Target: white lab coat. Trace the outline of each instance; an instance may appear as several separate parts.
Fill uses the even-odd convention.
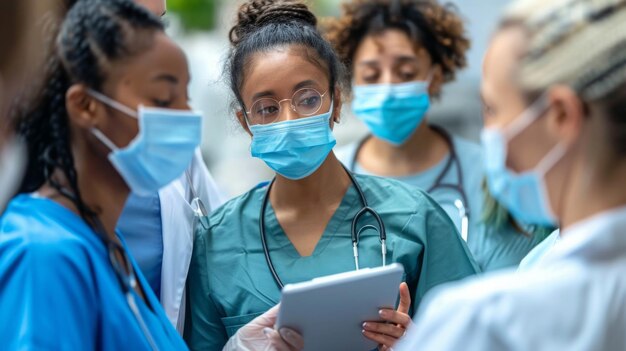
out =
[[[193,246],[195,218],[193,210],[189,204],[192,200],[191,189],[188,185],[186,174],[159,191],[161,210],[163,241],[163,251],[160,301],[170,321],[182,335],[184,325],[185,303],[185,287]],[[198,148],[191,164],[189,170],[195,190],[209,212],[219,207],[225,200],[208,170]]]
[[[496,273],[435,289],[424,302],[413,327],[396,347],[395,351],[420,350],[526,350],[530,351],[579,350],[626,350],[626,206],[594,216],[563,231],[561,241],[538,265],[528,271],[516,273],[512,270]]]

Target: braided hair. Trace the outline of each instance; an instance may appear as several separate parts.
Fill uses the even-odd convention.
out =
[[[107,76],[109,67],[119,61],[137,54],[151,45],[150,36],[144,35],[163,30],[163,25],[159,19],[130,0],[78,0],[70,10],[62,23],[46,64],[46,77],[34,100],[30,102],[28,107],[17,112],[18,131],[27,142],[29,161],[26,175],[19,192],[33,192],[47,182],[61,194],[73,202],[82,218],[91,226],[98,226],[98,219],[82,200],[78,184],[78,179],[71,148],[70,127],[65,102],[65,95],[72,84],[81,83],[95,90],[100,90]],[[70,189],[64,188],[53,176],[54,171],[60,171],[67,180]]]
[[[328,71],[329,85],[331,97],[334,93],[334,86],[345,86],[344,69],[332,47],[322,36],[317,28],[317,19],[302,0],[248,0],[239,8],[236,24],[230,29],[229,36],[231,47],[229,61],[226,68],[232,91],[241,106],[244,106],[240,93],[246,71],[246,67],[250,67],[250,57],[254,54],[289,45],[299,45],[308,50],[308,59],[314,63],[323,67]]]

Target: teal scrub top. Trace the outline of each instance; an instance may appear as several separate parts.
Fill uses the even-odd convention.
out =
[[[544,236],[525,236],[509,225],[497,230],[482,221],[484,198],[482,184],[484,177],[482,155],[482,150],[479,145],[452,135],[452,140],[461,166],[463,178],[462,184],[469,203],[464,205],[470,210],[467,244],[481,271],[485,272],[508,267],[517,267],[523,257],[542,240]],[[446,212],[461,232],[461,218],[458,210],[454,204],[455,200],[462,198],[458,191],[446,187],[433,189],[429,194]],[[401,177],[390,177],[426,191],[435,184],[436,180],[444,170],[450,155],[428,170],[413,175]],[[352,166],[358,144],[351,144],[339,149],[337,153],[338,158],[348,167]],[[442,183],[458,185],[457,164],[453,162],[452,167],[448,170],[443,178]],[[373,175],[361,167],[358,161],[352,171],[362,174]]]
[[[260,240],[259,215],[266,187],[260,187],[232,200],[211,215],[209,229],[196,236],[188,280],[189,298],[185,337],[191,350],[219,350],[238,329],[279,302],[280,291],[268,268]],[[412,312],[428,290],[441,283],[457,280],[476,273],[477,267],[447,214],[426,194],[393,180],[361,175],[356,175],[370,206],[379,213],[386,226],[388,252],[387,263],[400,262],[405,268],[404,280],[408,283],[412,298]],[[353,217],[363,206],[354,186],[350,186],[311,256],[304,257],[300,255],[282,230],[270,203],[265,214],[267,242],[277,272],[284,284],[306,281],[317,277],[355,270],[350,230]],[[381,249],[378,232],[374,230],[364,230],[360,236],[359,255],[361,267],[376,267],[382,264]],[[372,218],[365,218],[359,225],[375,224]]]
[[[151,350],[137,319],[130,309],[108,257],[108,251],[95,232],[77,215],[55,202],[31,195],[20,195],[13,200],[0,220],[0,337],[3,350]],[[131,260],[149,304],[133,292],[140,313],[158,349],[163,350],[187,350],[185,343],[167,318],[158,301],[131,256]]]

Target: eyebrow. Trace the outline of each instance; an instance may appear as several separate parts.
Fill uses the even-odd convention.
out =
[[[313,80],[306,80],[301,82],[294,86],[293,91],[294,93],[299,90],[303,88],[312,86],[318,84]],[[270,90],[266,91],[260,92],[252,96],[252,101],[255,101],[261,98],[262,98],[275,95],[274,94],[274,92]]]
[[[417,63],[419,62],[419,58],[415,56],[405,55],[394,56],[393,59],[395,64],[400,63],[414,62]],[[375,59],[371,60],[370,60],[359,62],[358,65],[361,66],[370,66],[375,65],[379,63],[379,60]]]
[[[170,74],[164,73],[162,74],[160,74],[153,78],[153,81],[164,81],[168,82],[172,84],[177,84],[179,83],[179,79],[175,76]]]

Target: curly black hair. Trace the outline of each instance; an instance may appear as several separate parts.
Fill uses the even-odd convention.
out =
[[[137,36],[139,32],[163,31],[163,25],[159,19],[130,0],[78,0],[70,10],[59,28],[48,54],[45,77],[37,94],[14,111],[18,126],[18,133],[27,141],[29,161],[26,174],[19,192],[33,192],[47,182],[62,195],[70,199],[74,203],[83,219],[91,226],[96,226],[99,222],[93,211],[88,208],[81,198],[70,140],[70,129],[65,100],[66,93],[72,84],[80,83],[99,91],[107,76],[107,67],[121,60],[132,56],[144,49],[150,44],[146,36]],[[53,175],[56,170],[62,172],[69,185],[69,189],[64,188]]]
[[[327,38],[333,45],[340,58],[351,74],[352,72],[352,62],[356,51],[366,36],[378,34],[389,29],[399,29],[408,35],[411,39],[425,48],[434,63],[441,66],[445,83],[454,80],[457,71],[466,66],[466,53],[470,46],[470,42],[466,35],[463,21],[451,4],[443,5],[434,0],[353,0],[343,4],[342,13],[339,18],[331,18],[324,21],[325,34]]]

